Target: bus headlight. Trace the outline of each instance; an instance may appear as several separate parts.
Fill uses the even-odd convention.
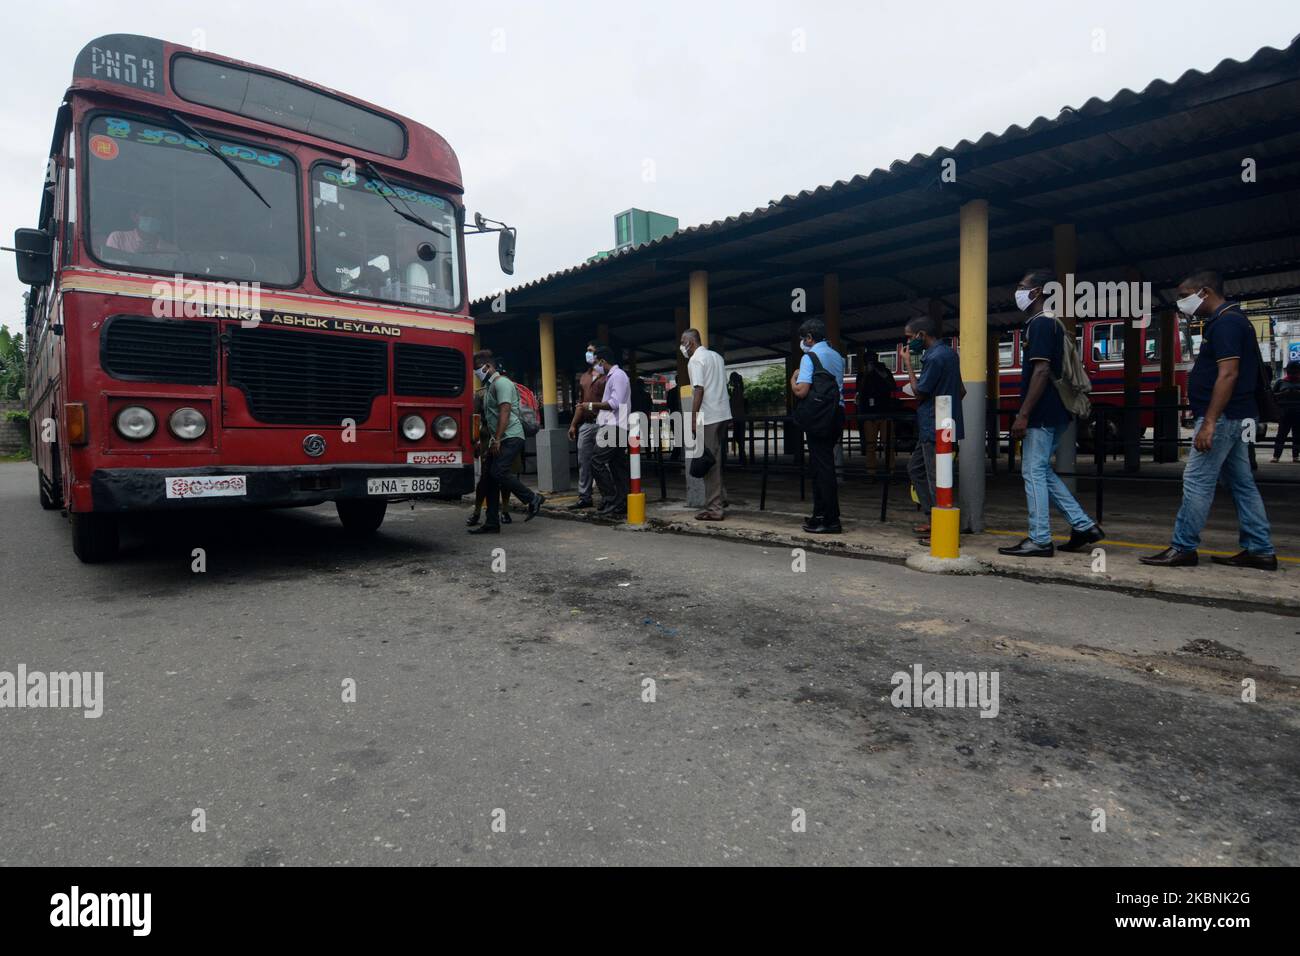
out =
[[[426,426],[422,417],[416,414],[410,414],[402,418],[400,424],[401,430],[405,438],[411,441],[417,441],[423,438],[426,433]]]
[[[458,425],[455,419],[450,416],[442,415],[437,418],[434,423],[434,430],[437,437],[443,440],[450,440],[456,437],[458,430]]]
[[[197,409],[190,407],[182,407],[175,410],[169,418],[169,428],[176,437],[185,440],[196,440],[206,432],[207,423],[205,418]]]
[[[115,420],[115,426],[117,430],[124,438],[137,441],[149,438],[156,430],[156,418],[148,409],[141,406],[128,406],[118,413]]]

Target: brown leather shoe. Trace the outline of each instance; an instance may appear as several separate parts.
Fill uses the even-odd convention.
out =
[[[1258,554],[1244,550],[1230,557],[1212,555],[1211,560],[1217,564],[1268,571],[1275,571],[1279,568],[1276,554],[1266,555]]]
[[[1140,557],[1140,562],[1145,565],[1163,567],[1190,567],[1198,565],[1198,551],[1183,552],[1171,547],[1155,555]]]

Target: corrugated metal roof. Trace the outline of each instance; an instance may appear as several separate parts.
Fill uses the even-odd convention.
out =
[[[743,324],[731,324],[757,341],[784,342],[791,280],[840,271],[845,332],[893,321],[909,301],[955,288],[957,208],[970,197],[990,200],[990,283],[1004,282],[1010,273],[1051,254],[1043,220],[1077,223],[1081,272],[1139,263],[1154,282],[1168,281],[1189,263],[1210,257],[1227,276],[1278,267],[1277,275],[1292,275],[1300,259],[1300,44],[1299,37],[1284,49],[1263,48],[1245,61],[1226,59],[1209,71],[1188,70],[1175,81],[1155,80],[1139,92],[1127,89],[1044,118],[894,162],[890,167],[782,197],[749,212],[678,230],[671,235],[592,263],[582,263],[506,290],[507,313],[493,314],[486,296],[471,305],[485,330],[519,312],[604,313],[600,321],[617,320],[631,345],[640,341],[638,315],[681,300],[686,268],[709,268],[711,308],[738,310]],[[1242,184],[1239,167],[1245,145],[1260,170],[1257,183]],[[955,159],[959,183],[940,181],[941,162]]]

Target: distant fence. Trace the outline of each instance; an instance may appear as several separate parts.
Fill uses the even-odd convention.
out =
[[[26,422],[10,420],[7,413],[11,411],[24,411],[24,404],[17,401],[5,401],[0,403],[0,456],[13,456],[28,447],[28,426]]]

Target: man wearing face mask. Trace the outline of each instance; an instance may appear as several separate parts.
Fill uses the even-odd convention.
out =
[[[798,332],[802,356],[799,367],[791,377],[790,386],[795,399],[802,401],[809,398],[813,390],[814,376],[820,371],[830,375],[838,388],[839,403],[835,418],[826,434],[807,434],[813,489],[813,514],[802,525],[804,531],[817,534],[842,534],[834,458],[835,446],[839,443],[844,421],[844,406],[843,389],[844,359],[826,340],[826,329],[823,319],[811,318],[801,323]]]
[[[572,510],[579,510],[593,507],[593,478],[592,463],[596,447],[597,427],[594,414],[587,412],[587,405],[602,400],[604,383],[595,364],[597,344],[589,341],[584,357],[588,368],[579,378],[579,400],[568,433],[571,441],[576,440],[578,448],[579,486],[578,500],[568,506]]]
[[[1070,538],[1061,551],[1079,552],[1104,538],[1103,531],[1085,512],[1052,467],[1052,458],[1072,418],[1055,385],[1063,370],[1065,330],[1059,321],[1045,309],[1045,286],[1056,281],[1052,270],[1041,269],[1028,272],[1016,288],[1015,299],[1018,308],[1030,316],[1021,335],[1023,344],[1021,394],[1021,408],[1011,427],[1011,437],[1022,439],[1021,467],[1029,515],[1029,535],[1016,545],[997,549],[1001,555],[1048,558],[1055,555],[1050,519],[1050,504],[1062,512],[1072,527]]]
[[[486,453],[483,465],[488,478],[484,492],[487,513],[484,525],[470,529],[470,534],[496,534],[501,530],[499,513],[501,490],[508,490],[527,505],[526,522],[537,516],[545,497],[528,489],[511,470],[512,464],[523,451],[525,440],[520,414],[520,397],[515,384],[497,370],[490,349],[474,353],[475,374],[484,386],[482,431],[486,439]]]
[[[593,458],[593,476],[602,493],[603,503],[597,514],[618,520],[626,518],[630,468],[627,447],[628,416],[630,408],[630,385],[627,374],[615,363],[613,350],[608,346],[602,345],[596,349],[593,368],[598,369],[604,385],[602,399],[585,403],[586,413],[596,415],[597,435],[595,452]]]
[[[177,251],[176,246],[162,238],[163,223],[159,208],[154,203],[142,202],[132,209],[130,216],[134,227],[130,230],[119,230],[110,233],[105,241],[105,249],[133,255],[138,254],[173,253]],[[120,255],[112,258],[121,259]]]
[[[1224,300],[1222,276],[1208,269],[1190,275],[1179,285],[1177,306],[1184,315],[1204,318],[1202,345],[1188,377],[1188,397],[1195,420],[1194,444],[1184,469],[1182,502],[1176,518],[1170,547],[1158,554],[1140,558],[1143,564],[1165,567],[1196,566],[1200,536],[1211,508],[1217,483],[1222,480],[1231,493],[1238,513],[1240,552],[1232,557],[1211,556],[1215,563],[1275,572],[1278,564],[1263,503],[1250,469],[1247,442],[1259,414],[1255,393],[1259,375],[1260,353],[1254,328],[1237,306]]]
[[[726,495],[722,474],[722,447],[723,435],[732,416],[726,388],[725,361],[720,354],[703,346],[699,330],[687,329],[681,336],[679,348],[688,361],[688,374],[693,390],[690,435],[703,440],[703,449],[714,456],[715,463],[704,476],[705,508],[695,516],[697,521],[723,521]]]
[[[957,354],[939,338],[941,330],[939,323],[928,315],[912,319],[905,325],[910,357],[906,364],[911,386],[917,400],[918,439],[908,466],[908,473],[919,499],[925,522],[913,529],[922,536],[930,533],[930,515],[935,499],[936,465],[936,431],[935,400],[938,395],[948,395],[952,401],[952,416],[955,426],[953,438],[954,442],[965,438],[961,401],[965,394]],[[922,361],[922,372],[918,379],[912,362],[919,354]]]

